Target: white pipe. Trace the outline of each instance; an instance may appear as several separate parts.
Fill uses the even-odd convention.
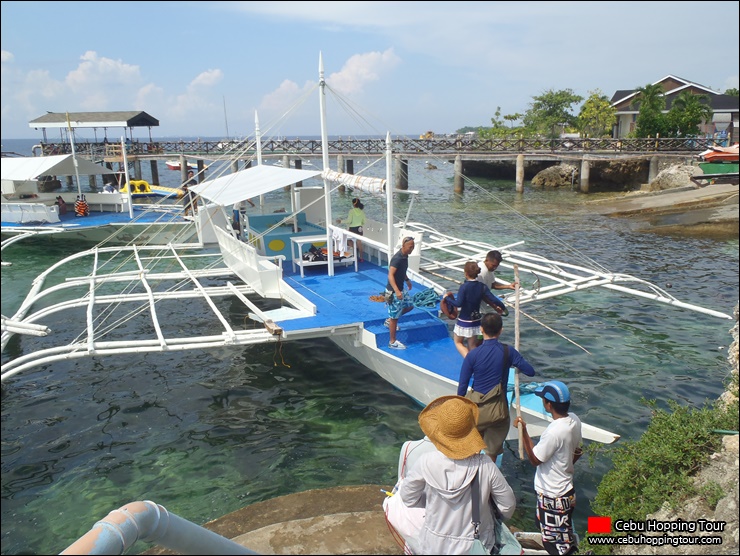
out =
[[[60,554],[124,554],[136,541],[152,542],[181,554],[258,554],[235,542],[169,512],[162,506],[150,501],[135,501],[111,512],[102,520],[97,522],[90,530]]]
[[[49,328],[43,325],[40,325],[14,321],[5,317],[2,317],[1,325],[2,331],[7,330],[14,333],[25,334],[37,336],[46,336],[50,332]]]

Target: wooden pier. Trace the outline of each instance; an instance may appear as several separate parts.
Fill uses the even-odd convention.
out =
[[[565,161],[580,165],[580,190],[588,193],[590,165],[595,161],[605,161],[639,157],[650,161],[651,180],[657,174],[658,162],[662,157],[678,161],[693,157],[714,145],[714,140],[702,138],[596,139],[586,138],[527,139],[521,138],[489,139],[436,137],[432,139],[391,138],[391,147],[396,159],[396,188],[408,189],[408,160],[415,158],[447,159],[456,166],[454,190],[462,192],[466,161],[486,162],[497,161],[511,161],[516,163],[516,191],[523,191],[525,161],[551,161],[555,164]],[[237,155],[247,166],[257,153],[253,139],[208,141],[199,140],[135,141],[126,146],[127,157],[139,180],[141,162],[150,161],[153,179],[158,179],[157,161],[176,159],[181,163],[182,181],[186,179],[186,161],[196,159],[199,179],[203,179],[206,164],[228,157],[233,159]],[[263,139],[261,146],[262,157],[269,160],[281,159],[288,166],[293,158],[294,167],[300,168],[304,158],[321,156],[321,139]],[[353,173],[353,160],[361,157],[382,155],[387,150],[386,140],[382,138],[348,139],[339,138],[328,140],[329,155],[337,157],[338,170]],[[77,154],[107,163],[109,167],[122,162],[121,145],[96,142],[75,144]],[[72,153],[69,143],[43,143],[33,148],[35,153],[40,147],[42,155]],[[239,169],[237,163],[232,165],[235,172]]]

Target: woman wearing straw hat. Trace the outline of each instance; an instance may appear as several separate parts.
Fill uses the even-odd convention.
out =
[[[420,456],[401,484],[399,494],[407,507],[425,507],[424,523],[418,539],[420,554],[469,554],[475,537],[472,519],[472,484],[474,477],[478,476],[480,504],[480,525],[478,531],[481,541],[489,551],[494,548],[494,517],[488,501],[493,498],[504,520],[510,518],[515,509],[516,500],[513,492],[498,468],[489,457],[480,452],[487,447],[477,429],[478,406],[462,396],[443,396],[431,402],[419,415],[419,425],[436,449]]]

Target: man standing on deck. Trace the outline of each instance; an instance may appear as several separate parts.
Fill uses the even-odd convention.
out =
[[[527,426],[521,417],[517,417],[514,423],[515,427],[521,427],[523,431],[523,444],[531,464],[536,467],[534,486],[537,497],[536,520],[541,530],[543,545],[549,555],[564,555],[576,553],[578,547],[573,524],[573,514],[576,502],[574,483],[574,463],[583,455],[580,445],[582,441],[581,422],[575,414],[569,412],[571,398],[567,386],[559,381],[550,381],[537,388],[535,394],[542,398],[545,411],[552,415],[553,420],[541,435],[540,440],[535,447],[527,431]]]
[[[392,258],[389,264],[388,279],[385,296],[388,307],[389,318],[384,323],[389,329],[389,347],[393,349],[406,349],[405,345],[396,339],[396,333],[398,329],[398,318],[413,309],[413,303],[408,292],[403,292],[403,283],[407,284],[409,291],[413,286],[407,275],[408,265],[408,257],[413,251],[415,245],[413,237],[405,237],[402,241],[402,245],[400,249]]]

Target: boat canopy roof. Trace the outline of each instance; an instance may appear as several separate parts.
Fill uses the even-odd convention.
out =
[[[303,170],[277,167],[270,165],[257,165],[240,171],[202,182],[196,186],[191,187],[190,190],[207,200],[221,206],[228,206],[293,184],[320,175],[321,170]]]
[[[123,128],[130,127],[148,127],[159,126],[159,121],[143,111],[114,111],[112,112],[69,112],[57,113],[49,112],[29,122],[29,127],[34,128],[98,128],[119,127]]]
[[[1,179],[9,181],[33,181],[42,176],[50,175],[60,175],[64,176],[75,175],[75,157],[71,154],[39,157],[3,157],[1,161]],[[82,175],[100,175],[113,173],[112,171],[85,158],[77,157],[78,173]]]

